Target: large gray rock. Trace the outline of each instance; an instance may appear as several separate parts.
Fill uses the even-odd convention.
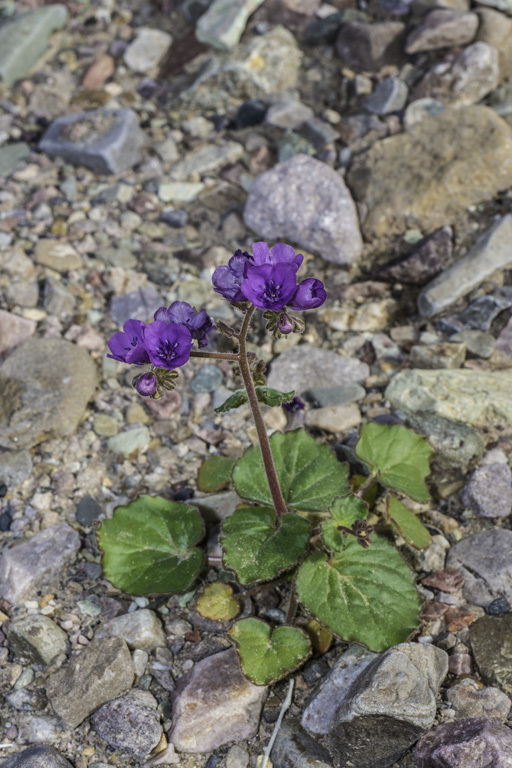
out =
[[[141,160],[141,148],[144,141],[137,114],[128,108],[114,110],[99,110],[65,115],[54,120],[40,141],[39,149],[52,157],[60,157],[70,163],[87,167],[97,172],[119,174],[136,165]]]
[[[359,384],[364,381],[369,374],[369,366],[355,358],[344,357],[331,350],[326,350],[306,344],[302,344],[283,351],[278,357],[273,360],[268,378],[268,386],[284,391],[292,385],[298,395],[317,386],[348,384]]]
[[[65,568],[73,562],[80,547],[80,538],[77,532],[66,523],[60,522],[37,533],[27,541],[4,551],[0,559],[0,595],[11,603],[17,604],[27,597],[35,595],[36,591],[50,586],[55,583]]]
[[[351,264],[359,259],[363,246],[355,204],[341,176],[324,163],[306,155],[298,154],[258,177],[251,190],[244,211],[244,220],[247,226],[266,239],[275,241],[281,239],[293,242],[337,264]]]
[[[0,27],[0,80],[8,86],[29,72],[46,50],[51,33],[62,28],[67,21],[68,13],[65,6],[56,4],[38,8],[32,11],[15,16]]]
[[[398,760],[419,737],[432,726],[436,713],[436,696],[440,685],[448,671],[448,656],[444,651],[431,645],[404,643],[391,649],[373,662],[356,678],[342,700],[331,722],[329,734],[329,749],[336,765],[343,768],[386,768]]]
[[[512,651],[512,615],[510,612],[497,616],[483,616],[472,624],[469,629],[469,636],[474,658],[483,680],[489,685],[497,685],[508,694],[512,694],[512,669],[510,663],[510,658]]]
[[[51,438],[69,436],[74,432],[97,385],[96,366],[86,350],[62,339],[45,339],[35,338],[16,348],[0,368],[0,389],[2,396],[0,403],[0,447],[11,449],[29,448]]]
[[[38,664],[47,665],[58,655],[66,652],[68,641],[66,633],[47,616],[40,614],[26,616],[11,623],[7,634],[8,646],[13,653],[19,656],[26,657]]]
[[[512,531],[505,529],[485,531],[463,539],[452,546],[447,557],[446,566],[460,570],[465,579],[463,594],[467,601],[484,607],[499,597],[505,597],[512,605]]]
[[[432,280],[420,293],[418,297],[418,308],[421,315],[425,317],[429,317],[438,313],[445,309],[473,290],[496,271],[504,268],[512,262],[512,255],[510,251],[509,244],[512,237],[512,215],[508,214],[499,220],[480,237],[468,253],[451,267]]]
[[[137,649],[149,651],[166,645],[167,640],[161,622],[153,611],[146,609],[142,609],[113,618],[100,626],[95,633],[95,638],[110,637],[120,637],[124,639],[131,649]]]
[[[169,734],[169,740],[179,752],[201,753],[210,752],[231,741],[242,741],[252,738],[257,731],[262,704],[267,694],[267,687],[253,685],[241,674],[238,656],[233,648],[203,659],[194,666],[190,674],[177,682],[177,695],[173,703],[173,727]]]
[[[491,518],[499,518],[509,516],[512,510],[512,472],[508,464],[500,463],[485,465],[477,468],[464,489],[463,498],[464,504],[482,517]]]
[[[102,705],[93,715],[93,724],[96,731],[112,748],[127,752],[139,759],[143,759],[159,742],[162,735],[162,727],[157,709],[158,703],[152,694],[143,690],[133,689],[126,694]]]
[[[43,744],[36,744],[28,747],[12,757],[5,760],[1,763],[2,768],[73,768],[70,762],[64,758],[61,754],[55,747]]]
[[[512,763],[512,732],[510,728],[490,718],[471,718],[438,726],[420,740],[414,751],[413,757],[416,768],[482,768],[486,766],[494,768],[508,768]]]
[[[77,655],[72,657],[67,663],[48,678],[46,692],[54,710],[60,716],[67,727],[74,728],[99,707],[125,693],[131,688],[135,674],[132,658],[127,644],[120,638],[104,638],[94,641]]]

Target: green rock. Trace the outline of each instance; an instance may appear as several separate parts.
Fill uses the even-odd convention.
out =
[[[164,182],[159,185],[158,192],[158,198],[164,202],[189,202],[195,199],[204,188],[204,184],[200,183],[174,182]]]
[[[66,652],[68,641],[67,634],[48,617],[41,614],[27,616],[12,623],[8,632],[8,646],[15,655],[28,658],[37,664],[48,665],[58,655]]]
[[[115,453],[125,456],[129,456],[133,453],[142,451],[148,448],[150,441],[150,435],[147,427],[142,427],[122,432],[112,437],[108,441],[108,448]]]
[[[28,145],[23,142],[13,142],[15,143],[8,144],[0,148],[0,177],[7,177],[13,172],[25,161],[30,157],[30,149]]]
[[[510,661],[512,657],[512,613],[506,613],[499,616],[483,616],[472,624],[469,628],[471,646],[475,660],[484,682],[489,685],[497,685],[508,694],[512,694],[512,666]]]
[[[112,437],[118,434],[119,430],[119,424],[116,419],[106,414],[98,414],[94,417],[93,426],[94,431],[98,436],[108,437]]]

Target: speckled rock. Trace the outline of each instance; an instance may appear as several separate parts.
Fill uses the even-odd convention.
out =
[[[37,533],[28,540],[9,549],[5,549],[0,559],[0,595],[13,604],[17,604],[27,597],[35,595],[36,591],[52,585],[61,576],[64,569],[73,562],[80,547],[80,538],[77,532],[66,523],[60,522]]]
[[[70,762],[64,758],[60,752],[55,747],[44,744],[36,744],[26,748],[17,754],[7,759],[2,762],[2,768],[73,768]]]
[[[485,683],[498,686],[508,694],[512,694],[512,670],[510,664],[510,656],[512,652],[512,614],[508,612],[497,616],[482,616],[470,626],[469,634],[472,651],[481,676]]]
[[[463,499],[464,504],[482,517],[491,518],[507,517],[512,512],[512,472],[508,464],[499,463],[478,467],[475,471],[464,490]]]
[[[474,13],[457,12],[445,9],[434,9],[422,21],[407,37],[406,51],[409,54],[449,47],[462,46],[471,42],[474,38],[478,28],[478,16]]]
[[[292,381],[297,395],[318,386],[326,386],[330,384],[359,384],[364,381],[369,374],[369,366],[354,358],[344,357],[330,350],[323,349],[306,344],[302,344],[283,351],[278,357],[273,360],[267,381],[270,387],[286,391]]]
[[[512,763],[512,734],[511,729],[491,718],[471,718],[438,726],[420,740],[413,753],[414,764],[419,768],[477,768],[488,766],[494,768],[508,768]]]
[[[356,209],[349,191],[340,175],[323,163],[306,155],[298,154],[258,177],[251,190],[244,209],[244,220],[247,226],[266,239],[290,241],[320,255],[327,260],[339,264],[350,264],[358,260],[362,252],[362,242]]]
[[[504,721],[508,717],[512,704],[510,698],[497,688],[491,687],[481,688],[475,679],[465,679],[449,688],[446,693],[446,699],[450,706],[455,712],[456,719],[475,717],[490,717]]]
[[[125,640],[130,648],[150,651],[158,647],[166,646],[166,637],[162,625],[154,611],[145,608],[113,618],[100,625],[95,634],[95,638],[110,637],[120,637]]]
[[[60,653],[65,653],[68,645],[68,638],[65,632],[47,616],[36,614],[27,616],[11,623],[7,636],[9,649],[16,655],[28,658],[38,664],[47,665]]]
[[[465,579],[463,594],[467,601],[485,607],[498,597],[505,597],[512,604],[512,531],[505,529],[491,529],[468,537],[454,544],[450,550],[446,562],[446,566],[460,570]]]
[[[400,64],[403,54],[405,39],[405,25],[400,22],[385,21],[372,23],[352,22],[344,24],[337,39],[336,48],[338,54],[348,66],[356,70],[375,71],[386,65]]]
[[[435,452],[431,465],[432,471],[443,477],[464,474],[481,459],[484,449],[484,441],[479,430],[468,425],[430,414],[419,412],[407,415],[406,424],[413,429],[426,437]]]
[[[123,696],[103,704],[93,715],[93,721],[94,727],[99,736],[115,749],[127,752],[139,759],[145,758],[159,742],[162,735],[162,727],[157,709],[158,703],[152,694],[143,690],[133,689]]]

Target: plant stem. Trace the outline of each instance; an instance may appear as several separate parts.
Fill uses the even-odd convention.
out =
[[[363,498],[363,497],[367,492],[376,482],[376,478],[374,474],[370,474],[358,489],[355,495],[359,498]]]
[[[235,594],[233,594],[233,598],[238,599],[243,599],[258,594],[263,591],[276,587],[290,579],[289,578],[289,575],[287,574],[264,584],[258,584],[242,592]]]
[[[295,587],[292,583],[291,587],[289,603],[286,617],[285,624],[288,625],[292,624],[297,610],[297,600],[296,596]]]
[[[202,358],[217,359],[223,359],[235,361],[239,361],[239,353],[204,352],[198,351],[193,349],[190,353],[190,357]]]
[[[241,373],[247,393],[249,403],[251,408],[261,450],[263,462],[275,510],[279,517],[287,512],[286,506],[279,483],[271,451],[270,444],[261,412],[248,359],[246,340],[251,318],[255,308],[251,306],[247,311],[244,317],[239,337],[239,364]]]

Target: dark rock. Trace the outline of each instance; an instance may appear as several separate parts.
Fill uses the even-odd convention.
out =
[[[235,117],[229,126],[232,130],[237,130],[261,124],[264,120],[268,109],[268,104],[259,99],[251,99],[241,104]]]
[[[351,22],[343,25],[336,42],[336,49],[338,54],[349,67],[358,71],[376,71],[387,65],[398,65],[402,62],[405,37],[405,25],[400,22],[379,22],[371,23]]]
[[[417,768],[482,768],[486,766],[494,768],[509,768],[512,760],[512,732],[508,727],[491,718],[471,718],[438,726],[420,740],[413,753],[414,762]]]
[[[188,214],[186,210],[182,209],[164,208],[160,214],[159,220],[176,229],[185,227],[188,221]]]
[[[462,312],[459,318],[465,328],[483,331],[490,330],[493,320],[503,311],[512,307],[512,286],[505,286],[496,291],[492,294],[480,297],[470,304],[464,312]]]
[[[302,33],[302,41],[307,45],[316,46],[334,42],[344,20],[345,15],[342,10],[329,15],[322,19],[315,20],[306,26]]]
[[[142,760],[159,742],[162,734],[162,728],[157,709],[158,701],[147,691],[133,689],[123,696],[108,702],[100,707],[93,715],[94,730],[114,749],[125,751]]]
[[[28,747],[12,757],[7,759],[2,762],[2,768],[73,768],[70,762],[64,758],[58,750],[52,746],[41,744],[37,744]]]
[[[76,513],[76,520],[82,527],[90,527],[101,515],[103,511],[102,508],[95,499],[90,496],[86,495],[78,502]]]
[[[270,756],[274,768],[311,768],[312,764],[317,768],[323,768],[327,765],[333,765],[328,750],[304,731],[298,720],[290,719],[282,724]]]
[[[453,248],[452,238],[453,234],[451,227],[445,226],[436,230],[417,244],[409,255],[385,266],[380,270],[378,276],[385,279],[391,279],[408,284],[423,285],[442,271],[450,260]]]
[[[503,597],[501,597],[492,601],[486,608],[486,613],[489,615],[498,615],[509,612],[511,607],[507,599]]]
[[[510,665],[510,658],[512,654],[512,613],[507,613],[497,616],[483,616],[471,624],[469,628],[469,636],[474,658],[484,682],[489,685],[497,685],[508,694],[512,693],[512,669]]]

